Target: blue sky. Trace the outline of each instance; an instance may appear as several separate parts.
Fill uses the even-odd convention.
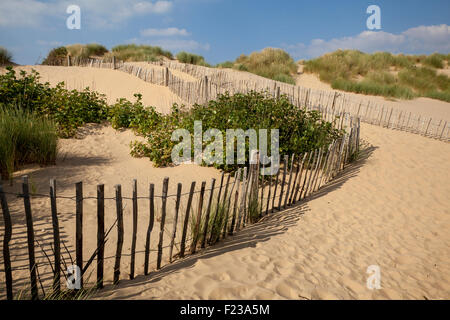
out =
[[[211,63],[233,60],[242,53],[247,54],[268,47],[285,48],[295,59],[310,58],[341,48],[355,48],[366,52],[381,51],[415,53],[450,52],[450,0],[430,0],[426,1],[410,0],[369,1],[359,0],[284,1],[248,0],[48,0],[0,0],[0,45],[9,49],[13,54],[15,62],[22,64],[34,64],[44,57],[51,48],[65,44],[98,42],[109,48],[117,44],[130,43],[158,45],[175,53],[182,50],[201,54]],[[81,30],[69,30],[66,26],[66,7],[73,3],[81,8]],[[367,15],[366,10],[369,5],[378,5],[381,10],[381,31],[369,31],[366,26]]]

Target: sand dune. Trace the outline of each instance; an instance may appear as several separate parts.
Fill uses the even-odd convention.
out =
[[[450,201],[450,144],[399,131],[363,124],[361,137],[369,143],[359,161],[311,199],[286,211],[272,215],[214,247],[165,267],[147,277],[139,276],[133,281],[123,280],[118,287],[108,287],[97,294],[96,298],[117,299],[356,299],[450,299]],[[132,179],[138,178],[138,190],[146,193],[150,182],[160,185],[164,176],[170,177],[169,195],[175,192],[176,182],[182,182],[185,189],[192,180],[205,181],[221,176],[216,169],[189,165],[159,169],[152,166],[148,159],[134,159],[129,154],[129,142],[136,138],[131,131],[116,131],[106,126],[90,125],[82,129],[81,139],[60,139],[60,153],[56,167],[28,166],[16,173],[14,187],[5,186],[7,191],[19,192],[20,175],[28,174],[36,193],[48,193],[48,179],[57,178],[59,194],[74,194],[74,183],[81,180],[85,183],[85,196],[96,196],[96,184],[105,183],[107,197],[114,194],[113,185],[122,183],[125,195],[130,195]],[[122,96],[131,99],[134,92],[142,92],[146,104],[155,105],[161,111],[167,111],[170,103],[178,100],[164,87],[152,85],[122,72],[100,69],[33,66],[20,69],[37,69],[44,80],[53,84],[66,80],[68,88],[79,89],[87,85],[107,95],[110,102]],[[19,285],[28,279],[24,230],[23,201],[10,195],[13,224],[12,256],[14,271],[13,276]],[[51,243],[51,223],[48,199],[37,199],[32,202],[38,241]],[[412,101],[395,103],[406,108],[414,108],[428,115],[450,119],[447,103],[417,99]],[[71,245],[74,237],[74,204],[72,200],[59,202],[63,238]],[[369,265],[380,265],[382,290],[372,291],[366,288],[366,270]],[[96,201],[90,200],[86,202],[85,235],[96,235]],[[148,200],[139,203],[141,213],[138,232],[140,247],[147,222]],[[106,226],[115,220],[115,203],[106,203]],[[97,239],[86,236],[85,257],[89,258]],[[131,229],[131,209],[128,203],[125,212],[125,229]],[[115,231],[111,236],[107,257],[114,255]],[[111,278],[113,259],[106,259],[107,281]],[[142,274],[142,253],[137,256],[137,274]],[[129,267],[129,258],[122,261],[124,279]],[[126,238],[123,251],[128,252],[131,240]],[[44,263],[46,258],[39,252],[38,260]],[[50,269],[41,271],[49,280]],[[5,274],[0,271],[0,283]]]
[[[98,294],[98,298],[117,299],[332,299],[450,299],[450,214],[448,194],[450,194],[450,145],[408,133],[384,129],[364,124],[362,132],[363,139],[370,141],[361,160],[355,166],[351,167],[331,185],[323,189],[311,200],[287,211],[276,214],[264,221],[250,227],[225,242],[202,253],[166,267],[150,276],[124,282],[114,289],[110,288]],[[366,270],[369,265],[379,265],[381,269],[381,290],[372,291],[366,288]]]

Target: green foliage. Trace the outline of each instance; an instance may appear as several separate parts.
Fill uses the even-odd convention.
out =
[[[1,177],[6,179],[10,178],[13,171],[23,164],[36,163],[42,165],[55,163],[57,152],[57,133],[56,126],[52,120],[39,116],[21,108],[17,108],[13,105],[0,105],[0,169]]]
[[[132,152],[134,156],[148,157],[154,162],[155,166],[165,166],[171,164],[171,153],[174,146],[179,143],[171,140],[172,132],[177,129],[187,129],[191,134],[191,143],[193,143],[194,121],[201,120],[204,134],[210,127],[220,130],[225,140],[227,129],[240,129],[245,130],[254,129],[258,135],[259,129],[279,129],[279,145],[281,154],[299,154],[328,144],[341,133],[332,128],[332,124],[322,120],[318,111],[306,111],[295,106],[283,95],[278,101],[268,94],[255,92],[251,92],[247,94],[221,95],[215,100],[210,101],[207,105],[195,105],[189,110],[174,104],[171,113],[165,115],[156,113],[153,109],[143,109],[139,107],[137,114],[142,119],[149,119],[140,122],[134,126],[130,124],[135,122],[131,105],[121,106],[122,113],[117,112],[113,113],[122,120],[118,120],[126,127],[133,127],[135,131],[147,138],[147,143],[138,142],[132,143]],[[216,167],[228,171],[236,170],[237,165],[215,165]],[[246,145],[246,163],[248,163],[249,145],[247,140]],[[270,133],[267,138],[270,147]],[[224,150],[224,161],[226,157],[226,150]],[[110,118],[112,122],[117,123],[114,119]],[[202,146],[206,147],[207,143]]]
[[[317,73],[321,80],[331,84],[333,88],[352,92],[398,98],[411,99],[420,96],[427,96],[447,101],[449,89],[449,78],[445,75],[438,75],[435,68],[443,68],[445,60],[449,57],[438,53],[427,56],[423,55],[417,56],[394,55],[384,52],[369,54],[353,50],[339,50],[305,62],[305,72]],[[398,70],[398,75],[392,72]],[[421,64],[426,67],[417,67]]]
[[[225,61],[225,62],[217,64],[216,67],[217,68],[233,68],[234,64],[234,62],[230,61]]]
[[[203,56],[198,55],[181,51],[176,56],[176,57],[179,62],[196,65],[205,66],[210,67],[210,66],[205,60]]]
[[[6,65],[12,63],[12,54],[5,48],[0,46],[0,66],[2,65]]]
[[[53,119],[57,125],[58,133],[61,137],[69,137],[74,135],[78,127],[86,123],[98,123],[106,119],[108,107],[104,96],[88,89],[81,91],[74,90],[70,91],[64,88],[64,83],[60,83],[54,88],[50,87],[49,83],[39,83],[40,75],[34,70],[29,74],[22,70],[19,77],[16,76],[16,72],[9,66],[6,74],[0,76],[0,104],[12,104],[30,112]]]
[[[65,61],[67,58],[68,52],[66,47],[59,47],[51,50],[47,56],[42,63],[44,65],[50,65],[54,66],[63,65]]]
[[[166,57],[172,59],[173,57],[172,52],[166,51],[159,47],[155,46],[129,44],[127,45],[119,45],[112,48],[112,52],[119,60],[128,61],[153,61],[161,57]]]
[[[259,52],[252,52],[249,56],[243,55],[237,58],[234,64],[234,68],[238,70],[250,72],[267,78],[292,84],[295,84],[295,80],[292,78],[292,74],[297,72],[297,65],[287,52],[280,49],[270,48],[266,48]]]

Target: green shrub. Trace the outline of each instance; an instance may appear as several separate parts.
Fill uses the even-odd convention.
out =
[[[44,65],[49,65],[56,66],[63,65],[67,58],[68,52],[66,47],[59,47],[51,50],[47,56],[42,63]]]
[[[211,66],[207,63],[206,62],[203,56],[198,55],[181,51],[176,56],[176,57],[179,62],[196,65],[205,66],[209,67]]]
[[[39,116],[28,111],[11,105],[0,105],[0,172],[3,179],[9,179],[13,171],[23,164],[36,163],[43,165],[55,163],[57,154],[57,133],[56,126],[52,120]]]
[[[0,66],[5,65],[12,63],[12,54],[5,48],[0,46]]]
[[[173,131],[180,128],[187,129],[193,136],[194,128],[194,121],[201,120],[204,132],[209,128],[215,128],[221,131],[225,139],[227,129],[254,129],[257,134],[259,129],[279,129],[279,145],[281,154],[299,154],[328,144],[341,133],[336,130],[332,129],[332,124],[322,120],[319,113],[315,111],[305,111],[291,104],[286,96],[282,96],[278,101],[268,94],[255,92],[251,92],[247,94],[238,94],[232,95],[228,94],[220,95],[216,100],[212,100],[206,105],[195,105],[189,110],[174,104],[171,114],[155,116],[150,116],[159,120],[152,122],[154,126],[150,129],[143,130],[138,127],[136,130],[147,138],[147,143],[137,142],[132,145],[132,154],[136,156],[147,156],[157,166],[165,166],[171,164],[171,151],[177,143],[170,140]],[[215,165],[216,167],[228,171],[234,171],[238,165]],[[246,163],[248,163],[249,146],[247,142],[246,149]],[[270,147],[270,133],[267,138]],[[226,150],[224,150],[224,160],[226,157]]]
[[[60,83],[54,88],[50,87],[49,83],[39,83],[40,75],[34,70],[29,74],[22,70],[19,77],[16,76],[16,72],[9,66],[6,74],[0,75],[0,104],[12,104],[30,112],[33,112],[39,115],[46,116],[54,120],[57,126],[60,137],[70,137],[74,135],[78,127],[86,123],[98,123],[106,119],[108,107],[106,101],[105,96],[92,91],[87,88],[82,91],[74,90],[70,91],[64,88],[64,82]]]
[[[230,61],[225,61],[225,62],[217,64],[216,67],[217,68],[233,68],[234,64],[234,62]]]

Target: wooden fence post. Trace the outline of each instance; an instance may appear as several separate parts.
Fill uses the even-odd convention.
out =
[[[281,185],[280,195],[279,198],[278,207],[278,211],[282,210],[281,209],[281,205],[284,192],[285,182],[287,173],[288,165],[288,159],[289,159],[288,155],[285,155],[284,158],[284,162],[283,179]]]
[[[135,179],[133,180],[132,193],[132,205],[133,219],[132,238],[131,251],[130,272],[130,279],[132,280],[134,279],[135,267],[135,261],[136,243],[138,223],[138,213],[137,192],[137,180]]]
[[[195,189],[196,182],[195,181],[191,183],[191,186],[186,210],[184,222],[182,236],[180,248],[180,257],[183,258],[185,253],[185,246],[187,234],[187,230],[189,221],[190,212],[194,193]]]
[[[236,219],[237,209],[239,197],[240,176],[241,169],[238,169],[238,170],[235,175],[235,181],[233,186],[233,190],[236,185],[235,194],[235,199],[233,205],[233,214],[230,229],[228,233],[228,235],[233,235]],[[232,192],[230,195],[230,200],[229,204],[231,202]],[[227,226],[228,225],[225,225],[225,229]]]
[[[217,203],[215,213],[212,222],[212,227],[214,226],[217,220],[217,216],[219,211],[221,196],[224,178],[224,172],[222,172],[221,179],[218,196],[217,199]],[[208,240],[208,244],[212,244],[212,241],[213,233],[212,231]],[[227,187],[226,185],[224,197],[226,198],[226,194],[228,185],[228,181],[227,183]],[[231,176],[228,176],[228,180],[229,178]]]
[[[82,182],[78,182],[76,185],[76,263],[80,270],[83,270],[83,191]],[[83,279],[81,276],[80,283],[82,289],[83,287]]]
[[[155,214],[154,205],[154,184],[150,184],[149,189],[149,223],[147,228],[146,241],[145,249],[144,268],[144,275],[148,275],[149,260],[150,246],[150,239],[154,224],[154,212]]]
[[[60,240],[59,223],[57,214],[56,195],[56,182],[53,178],[50,181],[50,194],[51,210],[53,231],[54,247],[54,271],[53,290],[56,294],[60,292],[60,273],[61,265],[60,258],[61,260],[60,247]]]
[[[104,185],[102,184],[97,186],[97,246],[98,250],[97,259],[97,288],[99,289],[103,288],[104,268],[104,243],[105,239],[104,224]]]
[[[202,182],[200,193],[198,206],[197,217],[195,228],[193,236],[193,240],[191,246],[191,254],[193,254],[196,252],[196,248],[199,237],[201,230],[201,221],[203,206],[203,202],[206,184],[205,180],[204,182]]]
[[[157,269],[159,270],[161,267],[162,258],[163,244],[164,230],[166,214],[166,210],[167,198],[169,179],[168,177],[165,177],[163,181],[162,198],[161,216],[160,229],[157,260]]]
[[[28,180],[28,176],[25,176],[21,179],[23,180],[22,187],[24,203],[24,208],[25,210],[27,229],[28,251],[29,255],[29,265],[31,285],[31,290],[32,300],[38,300],[38,294],[37,279],[36,270],[35,253],[34,244],[34,237],[33,222],[30,202],[29,187]]]
[[[294,164],[295,154],[293,154],[291,158],[291,163],[289,175],[289,179],[286,192],[286,195],[283,208],[286,209],[288,201],[289,195],[290,195],[292,179],[293,178],[292,175]]]
[[[172,259],[173,249],[175,242],[177,225],[178,221],[179,210],[180,204],[180,200],[182,188],[182,184],[178,182],[177,189],[177,194],[176,199],[175,212],[173,226],[172,238],[171,240],[169,256],[169,262],[172,263]]]
[[[201,248],[205,248],[208,230],[210,215],[212,200],[213,200],[214,190],[216,179],[214,178],[212,178],[211,183],[211,188],[210,195],[208,200],[206,213],[204,226],[203,237],[201,245]]]
[[[9,209],[6,198],[3,188],[2,184],[0,182],[0,199],[3,215],[4,224],[5,228],[5,232],[3,238],[3,256],[5,272],[5,276],[7,296],[7,300],[13,300],[12,281],[13,283],[12,277],[12,273],[10,257],[9,243],[11,239],[12,231],[12,226],[10,214]]]
[[[117,243],[114,270],[114,275],[113,282],[115,285],[119,283],[120,275],[120,267],[122,251],[124,231],[123,216],[122,196],[121,185],[116,185],[115,188],[116,202],[117,224],[117,232],[118,230]]]

